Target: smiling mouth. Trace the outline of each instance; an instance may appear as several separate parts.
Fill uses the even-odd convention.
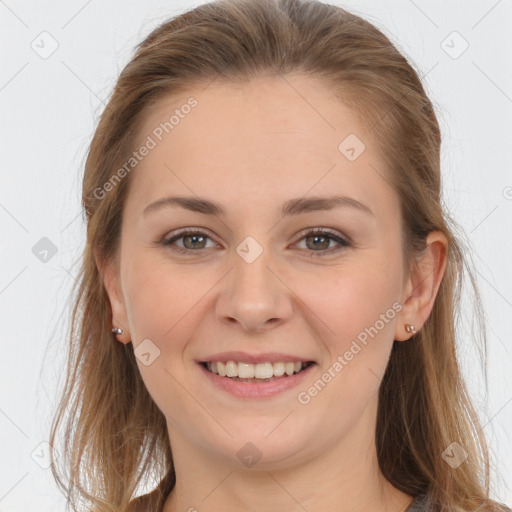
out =
[[[312,361],[302,362],[268,362],[255,364],[242,362],[230,361],[224,362],[201,362],[200,364],[209,372],[219,376],[228,378],[235,381],[253,383],[271,382],[278,379],[287,378],[297,374],[303,371],[311,365],[316,363]]]

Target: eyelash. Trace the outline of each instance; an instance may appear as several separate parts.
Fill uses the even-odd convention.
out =
[[[353,246],[352,242],[347,237],[342,237],[335,231],[328,228],[315,228],[300,232],[300,237],[295,243],[299,242],[308,237],[322,235],[332,240],[336,241],[339,245],[336,247],[324,250],[317,251],[309,249],[302,249],[311,253],[311,257],[318,256],[322,256]],[[197,235],[204,236],[213,240],[209,235],[209,233],[200,229],[189,228],[185,228],[170,238],[164,239],[161,243],[170,250],[176,253],[181,254],[191,253],[201,251],[201,249],[196,250],[192,249],[184,248],[174,245],[174,242],[189,235]]]

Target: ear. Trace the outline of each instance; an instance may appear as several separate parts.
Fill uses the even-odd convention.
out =
[[[405,324],[412,324],[418,333],[432,311],[435,299],[446,270],[448,245],[448,241],[445,235],[439,231],[435,231],[428,234],[426,241],[426,249],[420,260],[411,269],[410,274],[405,283],[401,301],[403,308],[400,312],[399,319],[395,328],[395,340],[404,341],[410,338],[411,334],[406,331]]]
[[[125,344],[129,343],[131,340],[128,328],[128,323],[125,304],[120,284],[119,276],[115,268],[115,262],[111,260],[106,261],[99,252],[95,250],[94,255],[97,267],[108,295],[112,312],[112,327],[119,327],[124,331],[123,334],[117,334],[116,337],[119,341]]]

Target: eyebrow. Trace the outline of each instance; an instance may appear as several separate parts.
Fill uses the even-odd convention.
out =
[[[374,212],[365,204],[353,198],[346,196],[329,196],[325,197],[314,197],[290,199],[283,204],[281,211],[281,216],[297,215],[314,211],[329,210],[339,207],[346,207],[353,208],[367,214],[375,216]],[[223,216],[226,212],[220,204],[214,201],[199,197],[185,196],[171,196],[162,198],[146,206],[143,212],[143,216],[155,211],[172,207],[180,207],[195,212],[210,215]]]

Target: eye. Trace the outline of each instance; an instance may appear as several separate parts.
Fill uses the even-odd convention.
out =
[[[310,252],[311,256],[322,256],[352,246],[351,241],[336,231],[326,228],[316,228],[303,231],[300,235],[299,242],[305,241],[307,247],[303,250]],[[180,254],[187,253],[197,252],[203,249],[213,248],[206,246],[208,240],[212,240],[209,233],[203,230],[196,228],[185,228],[169,238],[164,239],[161,243],[172,251]],[[176,242],[182,240],[183,246],[177,245]],[[329,247],[334,242],[338,245],[334,247]]]
[[[164,239],[162,242],[163,245],[168,246],[169,249],[177,253],[185,253],[193,251],[197,249],[206,249],[205,244],[207,239],[211,239],[208,233],[199,229],[189,228],[188,228],[182,230],[170,238]],[[185,247],[181,247],[175,244],[175,242],[182,239]]]
[[[315,229],[303,232],[299,235],[301,237],[299,241],[305,241],[306,246],[305,250],[310,252],[312,257],[315,256],[321,256],[352,246],[352,244],[348,239],[337,232],[328,228],[315,228]],[[333,241],[337,243],[337,246],[329,248],[329,247]]]

